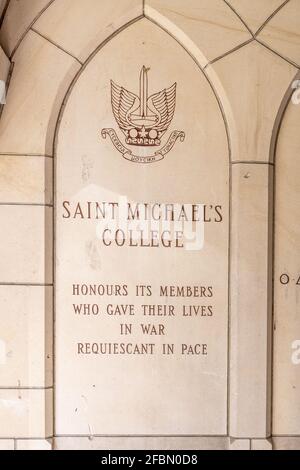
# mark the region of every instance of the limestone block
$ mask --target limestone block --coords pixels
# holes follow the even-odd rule
[[[52,344],[53,340],[52,335],[53,326],[52,313],[52,297],[53,293],[51,287],[28,286],[0,286],[0,309],[1,313],[0,320],[0,387],[12,388],[19,387],[47,387],[52,386]]]
[[[14,440],[4,439],[0,439],[0,451],[9,451],[14,450],[15,446]]]
[[[28,206],[0,205],[0,224],[2,228],[0,239],[0,255],[1,259],[0,270],[0,283],[9,284],[52,284],[52,209],[47,207],[37,206]]]
[[[262,46],[256,43],[251,43],[207,67],[207,73],[214,82],[219,82],[217,88],[225,107],[225,111],[229,124],[229,130],[232,146],[232,161],[268,161],[274,122],[283,97],[296,73],[296,69]]]
[[[283,4],[283,0],[269,0],[265,1],[259,0],[227,0],[227,3],[231,5],[235,10],[239,16],[243,19],[254,34],[274,12]]]
[[[45,204],[49,205],[53,203],[53,197],[52,193],[53,185],[53,159],[44,157],[7,155],[0,155],[0,203],[41,204]]]
[[[13,438],[20,439],[24,438],[43,439],[51,437],[52,433],[53,410],[52,395],[52,390],[33,390],[11,389],[0,389],[0,420],[1,424],[0,433],[0,438],[8,439]]]
[[[234,451],[235,450],[239,451],[250,450],[250,439],[234,439],[230,438],[229,441],[228,450]]]
[[[258,36],[258,39],[261,40],[278,53],[287,58],[299,66],[300,64],[300,6],[298,0],[290,0],[267,24],[262,30]]]
[[[276,436],[272,438],[272,439],[274,447],[274,450],[300,450],[300,437],[284,436],[278,437]]]
[[[0,154],[23,154],[52,155],[53,151],[53,142],[56,123],[61,104],[66,92],[68,85],[81,65],[71,57],[33,32],[29,32],[14,57],[15,65],[8,92],[6,105],[3,112],[0,124]]]
[[[0,33],[0,41],[7,54],[11,56],[15,49],[26,33],[26,32],[35,19],[53,0],[10,0],[10,1],[4,20]]]
[[[108,0],[70,0],[60,0],[53,3],[38,20],[34,26],[37,31],[82,61],[85,61],[92,52],[105,40],[120,28],[130,21],[142,15],[142,0],[118,0],[117,7],[115,2]]]
[[[29,451],[33,450],[44,451],[48,451],[52,450],[52,439],[43,440],[39,439],[33,439],[35,440],[29,439],[25,439],[27,440],[17,440],[16,443],[16,450]]]
[[[270,439],[252,439],[251,442],[251,450],[261,450],[265,451],[268,450],[272,450],[272,440]]]
[[[210,61],[220,56],[244,42],[251,39],[251,35],[239,19],[225,3],[217,0],[208,0],[183,2],[182,0],[147,0],[145,6],[145,11],[146,15],[154,20],[159,24],[166,29],[182,43],[186,46],[188,44],[193,53],[199,60],[203,67]]]
[[[158,450],[156,449],[165,450],[227,450],[227,437],[143,437],[95,437],[91,436],[90,438],[86,437],[59,437],[55,438],[55,450],[70,450],[74,449],[79,450],[137,450]]]

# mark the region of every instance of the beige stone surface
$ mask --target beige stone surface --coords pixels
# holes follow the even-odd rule
[[[251,450],[265,451],[272,450],[273,445],[272,444],[272,440],[270,439],[252,439],[251,442]]]
[[[10,4],[6,13],[0,33],[0,41],[6,52],[10,56],[26,33],[35,19],[53,0],[10,0]]]
[[[145,19],[130,26],[98,53],[80,77],[68,101],[59,131],[57,153],[57,214],[56,371],[56,435],[84,434],[184,434],[225,435],[227,414],[227,340],[229,161],[225,127],[217,101],[205,77],[190,57],[169,35]],[[204,250],[152,248],[105,248],[97,237],[95,220],[63,219],[63,202],[116,201],[121,194],[133,202],[163,203],[222,205],[223,223],[206,223]],[[149,95],[177,83],[176,114],[162,142],[167,142],[168,135],[175,129],[186,131],[186,140],[178,143],[161,161],[145,165],[131,162],[122,157],[109,140],[101,138],[101,128],[114,128],[125,146],[125,140],[115,121],[111,106],[110,79],[135,93],[139,93],[139,78],[142,65],[149,67]],[[153,285],[151,304],[174,303],[177,311],[175,318],[163,318],[168,336],[152,338],[158,352],[152,356],[78,356],[76,348],[78,342],[121,342],[119,320],[103,313],[109,298],[72,296],[73,283],[128,284],[129,295],[122,300],[111,298],[113,304],[135,304],[136,316],[131,321],[134,331],[131,340],[138,343],[150,341],[149,336],[141,334],[141,300],[134,296],[136,284]],[[183,318],[181,304],[211,305],[204,299],[163,298],[159,296],[159,285],[213,286],[214,294],[211,300],[215,313],[211,319]],[[208,357],[184,357],[180,352],[180,343],[208,342],[211,351]],[[74,314],[73,304],[97,301],[103,314],[92,318]],[[162,342],[170,342],[176,346],[175,356],[161,356]],[[156,325],[160,322],[157,317],[152,320]],[[110,68],[103,66],[110,61]]]
[[[39,19],[34,26],[35,29],[55,43],[82,61],[85,61],[92,52],[105,40],[121,27],[130,21],[142,15],[142,0],[118,0],[118,4],[109,0],[71,0],[60,0],[54,2]]]
[[[52,436],[52,390],[8,390],[0,389],[0,420],[1,424],[0,433],[0,438],[34,438],[44,439]]]
[[[278,53],[287,58],[299,66],[300,64],[300,5],[298,0],[290,0],[266,25],[258,36],[258,39],[260,39]]]
[[[145,6],[145,11],[146,15],[152,18],[178,39],[182,43],[189,46],[195,56],[199,58],[203,67],[210,61],[220,56],[251,38],[250,34],[242,23],[226,4],[217,0],[208,0],[183,2],[182,0],[147,0]]]
[[[2,439],[1,439],[0,440],[0,451],[8,451],[14,450],[14,445],[15,447],[14,440]]]
[[[300,114],[300,106],[290,102],[283,120],[278,140],[276,159],[275,239],[274,276],[274,350],[273,431],[275,435],[300,435],[300,327],[299,304],[300,280],[299,257],[300,250],[299,221],[300,215],[299,182],[300,162],[298,157],[300,150],[299,122]]]
[[[52,155],[54,132],[59,110],[68,85],[80,66],[75,60],[33,32],[29,32],[14,58],[15,66],[8,93],[7,102],[2,115],[0,126],[0,153]]]
[[[37,439],[33,440],[31,439],[27,439],[25,440],[17,440],[16,443],[16,450],[29,451],[33,450],[44,451],[48,451],[52,450],[52,441],[51,439],[45,440]]]
[[[0,283],[43,284],[47,284],[52,283],[52,209],[47,207],[37,206],[26,206],[0,205],[0,224],[2,228],[1,233],[0,256],[1,260],[0,269]]]
[[[232,161],[268,161],[271,140],[274,122],[284,95],[296,73],[296,69],[257,43],[251,43],[228,56],[207,67],[207,73],[216,85],[217,90],[224,106],[229,125],[229,130],[232,143]]]
[[[300,437],[296,437],[288,436],[276,437],[276,436],[272,438],[272,439],[274,447],[274,450],[300,450]]]
[[[271,267],[272,261],[271,219],[272,215],[272,204],[271,200],[273,167],[266,164],[234,164],[232,172],[231,277],[231,308],[230,381],[230,437],[243,437],[264,438],[270,434],[270,413],[271,401],[270,396],[271,328],[272,300],[270,294],[272,283]]]
[[[234,451],[235,450],[239,451],[250,450],[250,444],[251,444],[249,439],[236,439],[230,438],[229,441],[228,450]]]
[[[179,450],[227,450],[228,439],[225,437],[93,437],[89,438],[85,437],[55,437],[55,450],[127,450]]]
[[[254,34],[267,20],[284,2],[284,0],[249,0],[227,0],[227,2],[234,8],[237,13],[245,22],[252,32]]]
[[[51,287],[25,286],[0,286],[0,309],[1,313],[0,320],[0,387],[47,387],[52,386],[52,365],[53,361],[52,350],[52,335],[53,325],[52,310],[53,306],[52,299],[53,293]]]
[[[51,158],[9,155],[0,155],[0,203],[7,203],[46,204],[53,204],[53,161]]]

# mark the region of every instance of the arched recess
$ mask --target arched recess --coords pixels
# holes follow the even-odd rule
[[[300,357],[300,330],[299,303],[300,283],[299,260],[299,218],[300,214],[299,197],[300,187],[299,183],[300,161],[299,157],[300,147],[299,130],[300,104],[299,81],[300,77],[298,73],[289,87],[283,100],[278,115],[273,137],[273,145],[271,149],[273,153],[275,165],[275,183],[274,200],[275,204],[274,219],[274,321],[273,366],[273,434],[276,440],[278,436],[300,437],[300,401],[299,397]],[[279,445],[280,449],[280,437],[278,437]]]
[[[90,57],[73,80],[63,103],[56,129],[54,148],[56,183],[55,193],[56,251],[55,287],[56,297],[56,431],[57,436],[130,434],[157,435],[173,434],[178,427],[177,435],[227,435],[228,325],[230,166],[230,150],[228,129],[220,99],[192,53],[164,28],[145,18],[130,23],[104,42]],[[157,270],[164,285],[176,284],[213,286],[213,316],[210,322],[202,323],[203,333],[212,347],[206,363],[187,362],[178,355],[176,364],[159,355],[143,362],[139,360],[124,362],[114,359],[115,370],[112,374],[107,365],[99,367],[92,358],[94,374],[90,375],[86,358],[73,354],[75,345],[84,340],[90,342],[99,323],[72,315],[74,286],[99,282],[99,277],[112,284],[128,282],[130,291],[137,283],[150,284],[158,290]],[[154,203],[205,204],[210,215],[206,216],[204,249],[169,255],[165,249],[159,249],[159,257],[146,247],[147,256],[138,249],[136,254],[129,248],[108,251],[107,247],[99,250],[92,215],[81,212],[89,201],[114,201],[125,194],[130,201]],[[154,92],[177,83],[176,109],[172,130],[185,131],[185,141],[174,146],[164,159],[147,165],[129,162],[114,147],[107,136],[105,141],[101,136],[102,128],[114,128],[123,144],[124,140],[112,115],[110,92],[110,79],[137,93],[140,69],[144,65],[149,68],[150,88]],[[175,343],[193,338],[196,342],[199,325],[192,318],[183,324],[181,318],[177,327],[168,319],[166,324],[170,331],[170,341]],[[103,318],[107,341],[114,341],[118,336],[110,321]],[[68,374],[78,363],[85,364],[78,374]],[[116,388],[125,383],[128,388],[119,396]],[[139,275],[135,276],[134,263],[139,267]],[[175,408],[178,412],[174,420],[171,413]],[[127,409],[131,409],[131,420],[126,413]],[[79,248],[74,257],[74,245]],[[74,215],[80,211],[79,221]],[[219,211],[223,212],[221,217],[215,214]],[[199,405],[199,393],[203,398]],[[212,338],[219,337],[217,344]],[[134,304],[132,292],[129,297]],[[107,380],[101,383],[101,376]],[[210,394],[211,400],[204,400]],[[72,251],[69,242],[72,238]]]

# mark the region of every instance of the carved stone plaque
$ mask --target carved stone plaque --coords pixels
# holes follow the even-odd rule
[[[56,148],[56,343],[56,435],[140,435],[226,435],[227,409],[229,179],[228,143],[223,117],[211,85],[192,57],[169,35],[147,20],[142,20],[119,33],[94,55],[72,86],[61,119]]]

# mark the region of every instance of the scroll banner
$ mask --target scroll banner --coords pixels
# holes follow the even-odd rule
[[[119,139],[114,129],[110,128],[106,128],[101,131],[102,136],[105,140],[108,134],[115,148],[122,154],[124,158],[132,162],[139,163],[152,163],[157,162],[163,159],[165,155],[171,151],[177,140],[179,137],[182,143],[185,139],[185,133],[182,131],[173,131],[170,136],[167,142],[161,149],[157,151],[153,154],[148,156],[142,156],[136,155],[129,149],[125,147]]]

